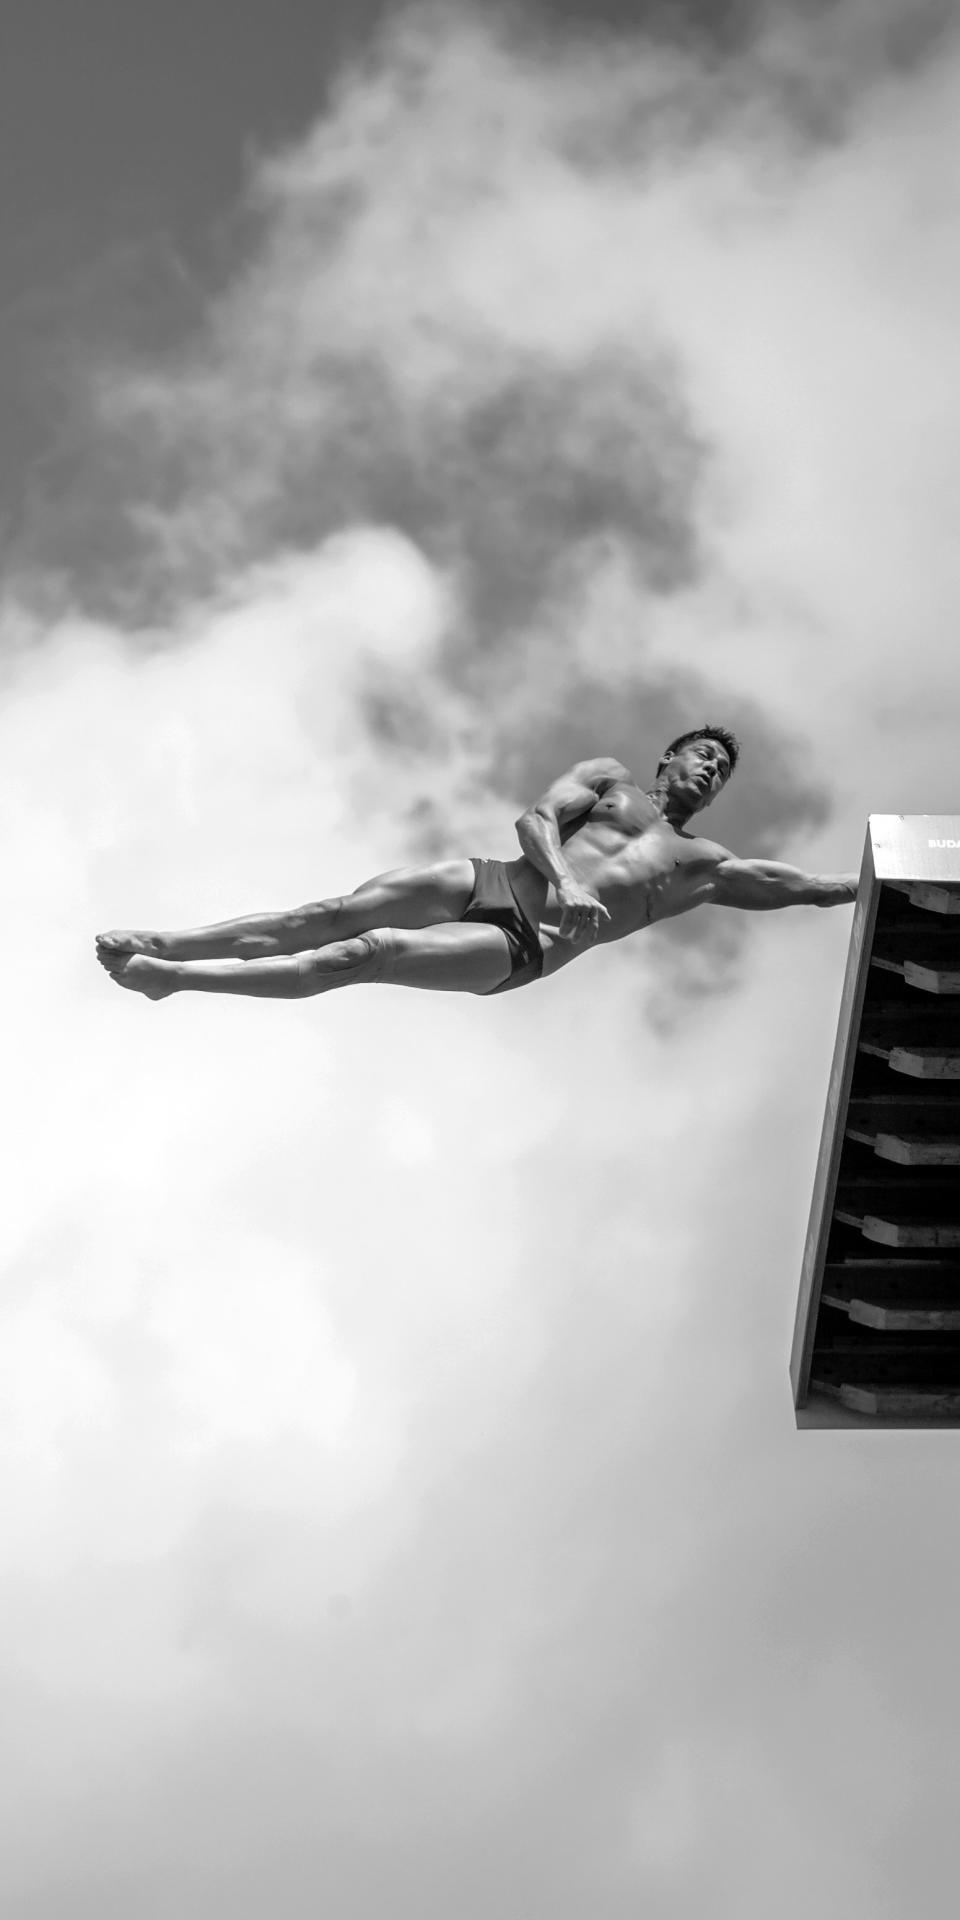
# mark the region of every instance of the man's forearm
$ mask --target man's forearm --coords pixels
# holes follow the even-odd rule
[[[546,815],[531,811],[522,815],[515,824],[522,853],[539,872],[556,886],[574,877],[563,856],[558,828]]]
[[[817,876],[778,862],[758,862],[754,864],[762,870],[771,884],[772,904],[781,906],[792,905],[811,905],[826,907],[855,902],[858,888],[858,875],[843,875]]]
[[[853,903],[856,899],[858,884],[857,875],[817,876],[782,862],[754,859],[745,861],[729,861],[719,867],[718,904],[752,910],[767,910],[798,906],[830,906]]]
[[[810,876],[810,884],[813,891],[812,904],[823,907],[854,903],[858,893],[859,876],[855,874],[842,876]]]

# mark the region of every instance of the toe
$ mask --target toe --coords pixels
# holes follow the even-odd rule
[[[142,950],[142,942],[136,935],[118,931],[114,931],[96,936],[97,955],[103,965],[110,967],[124,964],[133,954]]]

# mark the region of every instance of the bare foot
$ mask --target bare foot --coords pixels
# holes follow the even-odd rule
[[[148,932],[113,931],[96,936],[97,959],[113,975],[135,954],[162,957],[162,936]]]
[[[177,985],[177,969],[175,964],[134,952],[123,963],[109,969],[113,978],[118,985],[140,993],[153,1000],[164,998],[174,991]]]

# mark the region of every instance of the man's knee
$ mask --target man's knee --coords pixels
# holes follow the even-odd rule
[[[302,955],[297,962],[303,995],[308,995],[339,985],[388,982],[392,977],[400,949],[400,940],[393,929],[381,928],[368,931]]]
[[[389,982],[393,976],[397,960],[404,947],[404,935],[393,929],[384,927],[365,931],[346,943],[349,947],[361,950],[359,979],[377,983]]]

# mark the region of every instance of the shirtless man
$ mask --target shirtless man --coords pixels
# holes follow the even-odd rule
[[[156,999],[184,990],[296,999],[351,984],[373,982],[484,995],[508,990],[557,971],[591,947],[619,940],[651,924],[706,904],[748,909],[853,903],[858,876],[816,877],[776,861],[741,859],[688,828],[732,777],[740,746],[727,728],[705,725],[680,736],[665,751],[648,792],[617,759],[601,758],[579,762],[515,822],[522,856],[508,863],[463,858],[393,871],[371,880],[348,896],[181,932],[113,932],[97,937],[98,958],[119,985]]]

